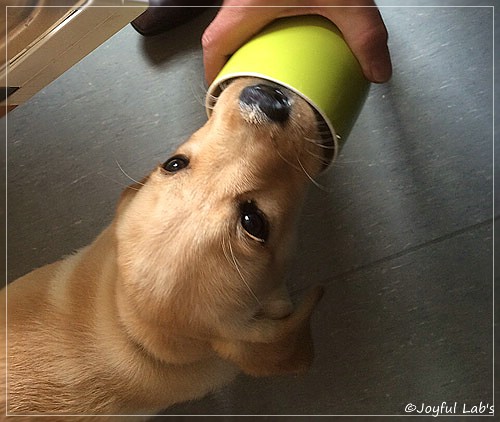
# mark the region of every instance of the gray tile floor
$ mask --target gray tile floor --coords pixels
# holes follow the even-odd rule
[[[300,225],[300,238],[288,282],[293,293],[317,283],[326,284],[327,292],[312,320],[317,356],[311,371],[304,376],[254,379],[241,375],[232,385],[202,400],[173,407],[166,414],[390,415],[405,414],[405,404],[423,405],[458,404],[458,413],[482,402],[493,404],[492,334],[493,230],[493,8],[399,7],[403,5],[435,5],[435,1],[407,1],[378,1],[383,13],[389,32],[395,74],[389,84],[373,87],[356,126],[335,167],[319,180],[325,189],[312,189]],[[141,178],[206,120],[203,108],[204,87],[199,37],[214,12],[209,11],[192,22],[153,39],[144,39],[128,26],[28,102],[0,121],[7,125],[8,281],[36,267],[52,261],[90,242],[110,220],[121,189],[130,182],[119,167],[133,178]],[[494,2],[443,1],[438,4],[488,5]]]

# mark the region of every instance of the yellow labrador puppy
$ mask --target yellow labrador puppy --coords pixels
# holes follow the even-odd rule
[[[309,324],[310,316],[321,295],[321,288],[312,288],[294,310],[284,284],[283,274],[297,216],[310,178],[318,174],[325,164],[319,131],[314,111],[298,96],[257,79],[243,78],[232,83],[223,91],[208,122],[149,176],[123,193],[113,222],[93,243],[72,256],[29,273],[2,290],[2,319],[0,328],[8,347],[1,347],[0,363],[6,366],[7,382],[1,382],[1,412],[16,415],[152,415],[175,403],[198,398],[230,382],[239,371],[256,376],[301,372],[309,367],[313,356]]]

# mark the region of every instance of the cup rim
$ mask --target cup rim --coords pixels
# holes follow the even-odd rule
[[[324,111],[312,99],[284,81],[272,77],[258,72],[232,72],[216,78],[208,88],[205,100],[205,108],[208,119],[212,115],[212,110],[216,103],[218,98],[222,91],[221,84],[235,78],[244,77],[255,77],[269,81],[273,83],[278,84],[288,89],[305,100],[313,109],[322,121],[319,123],[324,123],[328,129],[330,136],[324,137],[328,142],[324,144],[330,147],[330,143],[333,147],[333,154],[327,157],[328,161],[325,165],[325,169],[329,167],[337,159],[340,147],[340,137],[336,132],[330,120]]]

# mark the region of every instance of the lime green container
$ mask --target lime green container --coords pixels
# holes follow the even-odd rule
[[[206,99],[206,108],[208,117],[222,89],[223,83],[231,79],[244,76],[255,76],[277,83],[299,94],[317,111],[328,127],[335,146],[335,157],[348,136],[361,110],[369,89],[369,83],[365,78],[358,62],[335,25],[325,18],[317,15],[306,15],[278,19],[270,24],[233,54],[209,88]]]

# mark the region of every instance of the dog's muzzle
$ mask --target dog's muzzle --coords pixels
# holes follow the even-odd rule
[[[251,110],[256,113],[261,113],[270,120],[277,123],[285,123],[289,117],[292,104],[290,100],[281,89],[265,84],[258,84],[249,86],[243,89],[239,98],[241,108],[247,112]]]

